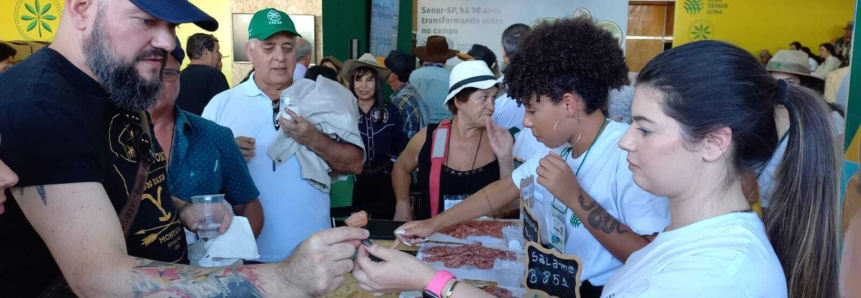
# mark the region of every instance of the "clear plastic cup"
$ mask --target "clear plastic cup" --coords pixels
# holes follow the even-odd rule
[[[525,243],[523,236],[523,230],[522,226],[518,225],[510,225],[502,228],[503,237],[507,247],[511,250],[518,251],[523,250]]]
[[[520,288],[526,271],[526,265],[522,262],[516,260],[512,261],[497,259],[494,263],[493,269],[498,285],[504,287]]]
[[[198,221],[198,228],[197,233],[199,238],[206,239],[213,238],[219,235],[218,229],[219,230],[226,208],[223,207],[224,194],[217,194],[213,195],[209,195],[193,196],[192,199],[194,213]]]

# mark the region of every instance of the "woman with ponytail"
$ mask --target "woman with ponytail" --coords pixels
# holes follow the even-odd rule
[[[715,41],[702,41],[675,48],[656,57],[639,74],[632,112],[634,122],[618,145],[627,152],[635,183],[652,194],[670,198],[671,224],[648,245],[630,256],[625,264],[605,285],[603,297],[837,297],[838,243],[837,221],[839,157],[832,137],[829,110],[820,96],[808,89],[775,79],[749,52],[729,44]],[[788,140],[785,154],[777,169],[770,208],[764,223],[752,212],[742,192],[741,176],[764,167],[778,145],[778,132],[774,117],[776,105],[785,106],[789,116]]]

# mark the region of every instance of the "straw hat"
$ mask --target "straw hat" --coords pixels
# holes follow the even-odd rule
[[[767,71],[772,72],[780,72],[793,74],[821,80],[821,79],[811,75],[809,68],[809,58],[807,54],[801,51],[791,50],[779,50],[768,63],[766,67]]]
[[[354,68],[364,66],[370,67],[376,70],[380,75],[379,79],[383,82],[390,76],[391,70],[383,67],[378,63],[376,58],[370,53],[366,53],[357,60],[348,60],[344,62],[344,66],[342,71],[341,76],[348,82],[352,80],[350,74]]]
[[[457,94],[466,88],[488,89],[498,85],[499,83],[484,61],[476,60],[462,62],[456,65],[452,70],[450,77],[450,87],[449,92],[443,104],[448,109],[448,102]]]
[[[445,37],[436,35],[428,37],[426,46],[415,47],[414,53],[418,58],[425,62],[444,63],[449,59],[455,56],[460,51],[451,50]]]

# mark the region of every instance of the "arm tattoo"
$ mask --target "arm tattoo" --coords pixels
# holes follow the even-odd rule
[[[45,190],[43,185],[37,185],[36,188],[38,193],[44,205],[47,205],[47,198]]]
[[[619,234],[623,234],[628,232],[628,230],[624,229],[620,223],[610,214],[596,202],[594,200],[587,206],[585,202],[585,198],[581,192],[578,199],[580,206],[587,212],[589,212],[588,220],[590,224],[595,230],[602,231],[607,234],[612,234],[614,231]]]
[[[262,288],[262,282],[255,267],[202,268],[154,261],[146,259],[137,259],[130,279],[135,297],[160,297],[164,295],[175,297],[262,297],[266,293]]]

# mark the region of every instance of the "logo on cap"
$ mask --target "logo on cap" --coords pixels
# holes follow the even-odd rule
[[[271,10],[267,15],[267,16],[269,20],[269,25],[278,25],[282,24],[281,19],[281,15],[277,12],[275,10]]]

